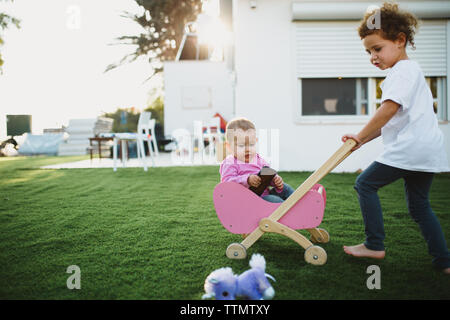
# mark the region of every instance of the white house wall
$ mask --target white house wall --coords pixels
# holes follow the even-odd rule
[[[309,122],[298,121],[296,105],[297,85],[293,43],[292,0],[257,0],[257,8],[251,9],[248,1],[234,0],[234,13],[237,86],[236,91],[236,116],[244,116],[253,120],[259,129],[279,129],[280,139],[279,170],[290,171],[311,171],[316,169],[341,145],[340,138],[344,133],[357,133],[368,120],[347,120],[328,122],[321,121]],[[382,143],[380,138],[364,146],[337,167],[333,172],[353,172],[359,169],[365,169],[382,151]],[[447,122],[440,125],[446,137],[446,150],[450,160],[450,129]],[[355,37],[357,37],[356,29],[359,22],[355,21]]]
[[[233,112],[233,98],[231,86],[231,78],[229,73],[226,69],[225,63],[221,62],[199,61],[176,61],[164,63],[164,72],[165,94],[164,101],[165,105],[164,116],[164,127],[165,135],[170,135],[175,129],[182,128],[186,129],[192,132],[194,120],[201,120],[205,121],[213,117],[214,114],[218,112],[227,120],[231,119]]]

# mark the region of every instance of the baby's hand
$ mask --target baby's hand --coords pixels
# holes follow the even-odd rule
[[[276,175],[273,179],[274,184],[275,186],[278,190],[282,190],[283,188],[283,179],[278,175]]]
[[[255,175],[249,175],[248,179],[247,183],[248,181],[249,186],[256,187],[258,187],[259,186],[261,182],[261,178],[259,176]]]

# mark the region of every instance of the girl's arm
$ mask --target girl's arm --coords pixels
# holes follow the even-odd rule
[[[365,143],[370,142],[370,141],[379,137],[380,135],[381,137],[381,128],[376,131],[363,142]]]
[[[370,121],[367,124],[357,135],[362,142],[366,142],[370,141],[369,138],[374,138],[377,133],[381,134],[381,129],[396,113],[399,109],[400,105],[395,102],[391,100],[385,100]]]
[[[342,137],[342,141],[345,142],[349,138],[353,139],[358,143],[352,150],[356,150],[364,144],[380,136],[381,134],[381,129],[396,113],[399,109],[400,105],[396,103],[391,100],[385,100],[375,114],[360,132],[356,135],[351,134],[347,134]]]
[[[346,139],[352,139],[356,141],[357,143],[357,145],[351,150],[354,151],[358,149],[364,144],[371,141],[371,140],[375,139],[381,135],[381,128],[376,131],[370,136],[363,141],[360,140],[357,134],[346,134],[342,136],[342,141],[344,142],[348,140]]]

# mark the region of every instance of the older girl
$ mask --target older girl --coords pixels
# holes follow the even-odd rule
[[[408,44],[414,45],[414,36],[418,21],[411,13],[400,11],[396,4],[385,3],[379,11],[367,13],[358,30],[371,62],[376,67],[389,72],[382,84],[382,102],[380,107],[372,118],[358,134],[347,134],[342,137],[343,142],[350,138],[357,141],[356,149],[381,135],[383,140],[384,151],[357,179],[355,185],[359,200],[365,227],[366,239],[364,243],[353,246],[344,246],[345,253],[358,257],[384,258],[385,254],[384,240],[385,236],[381,206],[377,193],[378,189],[399,179],[403,179],[409,213],[418,224],[427,243],[433,266],[450,275],[450,256],[442,229],[438,220],[431,208],[429,200],[429,193],[434,173],[449,170],[444,145],[443,136],[434,113],[432,95],[418,63],[409,59],[405,49]],[[377,29],[368,22],[375,13],[380,15],[381,28]]]

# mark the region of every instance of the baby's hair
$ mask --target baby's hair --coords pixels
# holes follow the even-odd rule
[[[366,13],[358,29],[359,36],[363,39],[367,36],[375,33],[379,33],[385,39],[393,41],[397,40],[400,33],[404,33],[406,37],[405,47],[409,44],[415,49],[414,37],[419,24],[419,21],[412,13],[398,9],[398,4],[385,2],[381,8],[367,12]],[[380,13],[380,20],[381,30],[368,25],[369,20],[372,19],[373,15]]]
[[[251,129],[255,130],[256,128],[254,124],[249,120],[245,118],[241,117],[240,118],[236,118],[232,120],[227,124],[226,129],[226,138],[228,141],[232,141],[233,135],[234,137],[233,131],[240,129],[244,131],[251,130]]]

